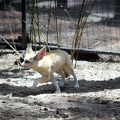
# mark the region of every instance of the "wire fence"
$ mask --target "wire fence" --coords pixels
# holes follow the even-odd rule
[[[61,3],[57,0],[48,0],[50,1],[44,0],[40,0],[36,2],[38,3],[31,4],[33,3],[28,1],[26,3],[27,8],[26,17],[26,30],[29,35],[31,42],[40,43],[46,43],[46,42],[53,45],[57,45],[65,47],[72,48],[74,43],[75,36],[75,32],[77,25],[79,14],[81,10],[83,2],[82,0],[68,0]],[[119,52],[120,50],[120,21],[119,17],[120,11],[118,8],[120,8],[120,4],[115,4],[120,1],[118,0],[96,0],[96,2],[90,14],[84,27],[82,36],[79,47],[80,48],[88,49],[93,50],[101,50]],[[20,6],[21,2],[17,2],[17,3],[12,2],[10,5],[12,6],[12,10],[5,7],[4,5],[4,9],[0,10],[0,34],[5,38],[14,40],[18,40],[22,34],[22,23],[21,16],[22,14],[20,8],[19,11],[17,5]],[[87,10],[82,17],[86,19]],[[94,0],[90,0],[92,4]]]

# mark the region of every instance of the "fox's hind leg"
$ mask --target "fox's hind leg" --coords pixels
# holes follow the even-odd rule
[[[79,84],[76,76],[74,72],[73,73],[72,77],[73,75],[74,79],[74,83],[75,81],[74,85],[74,89],[75,87],[76,89],[79,88]]]
[[[63,68],[66,73],[67,71],[67,73],[72,75],[74,79],[74,88],[79,88],[79,85],[76,75],[75,75],[73,67],[70,61],[67,61]]]
[[[59,84],[59,86],[64,86],[65,80],[65,75],[61,69],[56,72],[57,73],[60,75],[61,75],[62,79]]]

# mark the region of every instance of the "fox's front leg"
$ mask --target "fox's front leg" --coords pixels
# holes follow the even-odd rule
[[[56,89],[55,93],[61,93],[61,91],[58,84],[53,75],[52,73],[50,80],[54,85]]]
[[[38,84],[39,83],[43,83],[47,82],[50,78],[49,76],[45,77],[44,76],[38,79],[34,80],[34,82],[31,88],[32,90],[36,89],[36,88]]]

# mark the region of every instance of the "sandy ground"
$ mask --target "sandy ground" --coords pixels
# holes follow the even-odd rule
[[[114,62],[116,63],[102,62],[97,62],[77,61],[77,68],[75,68],[75,72],[79,81],[80,86],[77,90],[73,88],[73,78],[70,76],[68,79],[67,77],[65,86],[61,88],[62,93],[58,94],[54,94],[55,88],[50,82],[42,84],[39,84],[37,90],[31,91],[30,87],[32,86],[34,79],[39,78],[41,75],[36,72],[32,70],[27,70],[18,66],[11,66],[15,63],[13,62],[19,57],[15,54],[11,53],[7,54],[0,52],[0,120],[44,120],[42,119],[49,120],[105,120],[120,120],[120,63]],[[58,83],[61,77],[55,74]]]

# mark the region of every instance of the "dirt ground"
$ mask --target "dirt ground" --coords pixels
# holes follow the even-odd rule
[[[111,62],[97,62],[77,61],[77,68],[75,68],[75,72],[79,81],[80,87],[79,89],[74,89],[72,85],[73,85],[73,78],[70,76],[68,79],[67,77],[65,86],[61,88],[62,93],[58,94],[54,94],[55,88],[50,82],[42,84],[39,84],[37,90],[31,91],[30,87],[32,86],[34,79],[39,78],[41,75],[34,71],[25,69],[18,66],[13,65],[15,60],[19,58],[17,55],[11,52],[8,54],[1,51],[0,54],[0,120],[57,120],[112,120],[120,120],[120,62],[109,63]],[[61,77],[55,74],[58,83]]]
[[[32,85],[34,80],[42,76],[35,71],[22,68],[19,66],[14,65],[15,60],[18,59],[18,55],[9,50],[7,52],[0,50],[0,120],[120,120],[120,61],[120,56],[115,56],[103,55],[101,61],[97,62],[79,61],[77,63],[77,67],[75,68],[75,72],[80,85],[80,89],[73,89],[73,78],[70,76],[68,79],[67,77],[65,86],[61,88],[62,93],[58,94],[54,93],[55,89],[53,85],[49,82],[43,84],[39,84],[37,89],[32,92],[30,88]],[[113,50],[118,51],[120,48],[120,25],[110,18],[106,21],[107,18],[101,17],[98,14],[97,16],[93,14],[89,19],[88,23],[85,27],[83,34],[83,39],[80,45],[84,48],[90,48],[100,50]],[[16,11],[0,11],[0,33],[4,38],[9,39],[17,38],[21,33],[21,13]],[[60,27],[60,41],[63,46],[70,46],[74,43],[72,41],[74,37],[75,30],[74,21],[75,17],[71,23],[66,12],[63,12],[64,19],[66,15],[66,20],[61,18],[62,16],[59,16],[58,22]],[[56,43],[56,23],[53,15],[51,19],[49,34],[49,43]],[[43,34],[46,35],[46,24],[48,21],[48,14],[44,13],[40,15],[40,22],[43,27],[42,30]],[[29,17],[27,14],[27,32],[29,29]],[[60,81],[61,77],[55,74],[56,80]],[[6,46],[0,45],[0,49],[2,48],[6,48]],[[38,40],[37,35],[35,40]],[[108,62],[103,62],[103,59]],[[114,59],[115,62],[110,62]],[[107,14],[101,10],[102,13]],[[40,39],[44,41],[43,37]],[[12,35],[10,34],[12,29]],[[111,13],[107,16],[109,17]]]

